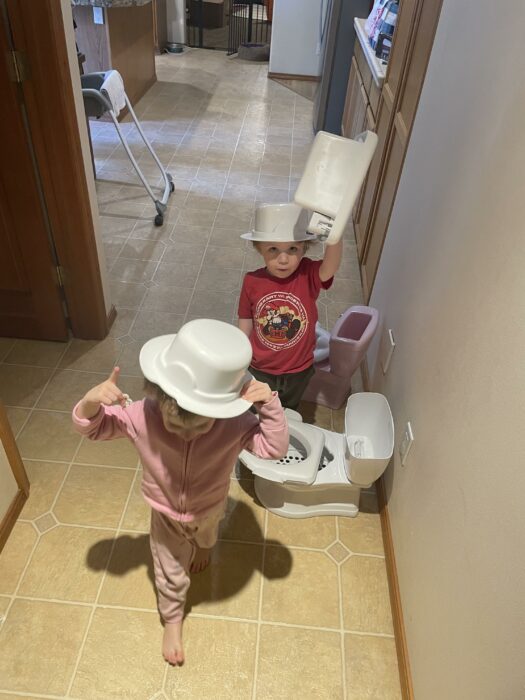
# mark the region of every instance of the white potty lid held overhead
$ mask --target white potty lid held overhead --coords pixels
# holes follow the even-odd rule
[[[268,480],[280,483],[291,482],[306,484],[311,484],[315,481],[320,464],[325,441],[323,433],[317,428],[307,424],[290,421],[289,426],[290,443],[287,455],[279,460],[270,460],[260,458],[244,449],[240,455],[240,460],[256,475]]]
[[[307,229],[311,233],[317,234],[330,245],[339,242],[348,221],[374,154],[378,139],[375,133],[368,131],[362,133],[351,139],[325,132],[319,131],[315,138],[306,163],[305,168],[294,197],[296,203],[314,212]]]

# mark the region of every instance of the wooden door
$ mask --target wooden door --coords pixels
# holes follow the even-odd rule
[[[0,156],[0,336],[24,337],[42,339],[65,340],[69,337],[60,290],[56,275],[57,265],[28,132],[24,119],[24,109],[19,85],[15,80],[16,74],[14,62],[10,65],[13,56],[7,27],[0,16],[0,132],[3,136]]]

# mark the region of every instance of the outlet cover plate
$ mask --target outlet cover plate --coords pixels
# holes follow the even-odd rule
[[[394,337],[393,330],[385,328],[382,335],[380,353],[380,362],[383,375],[387,373],[394,351],[396,345]]]
[[[404,467],[409,453],[412,445],[414,441],[414,435],[411,423],[410,421],[406,424],[399,449],[400,454],[401,458],[401,463]]]

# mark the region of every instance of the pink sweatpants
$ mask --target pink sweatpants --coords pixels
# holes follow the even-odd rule
[[[192,522],[177,522],[162,513],[152,509],[151,514],[150,543],[153,559],[155,579],[158,597],[158,608],[164,622],[173,623],[183,619],[187,591],[190,584],[189,569],[198,548],[211,548],[216,543],[219,524],[225,513],[225,503],[208,515]]]

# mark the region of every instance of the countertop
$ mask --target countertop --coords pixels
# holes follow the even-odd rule
[[[369,42],[365,29],[365,19],[358,18],[354,18],[354,25],[356,32],[356,34],[372,74],[375,83],[378,88],[381,88],[386,74],[387,65],[377,58]]]
[[[88,6],[97,7],[114,8],[121,7],[140,6],[145,5],[151,2],[151,0],[71,0],[71,4],[74,6]]]

